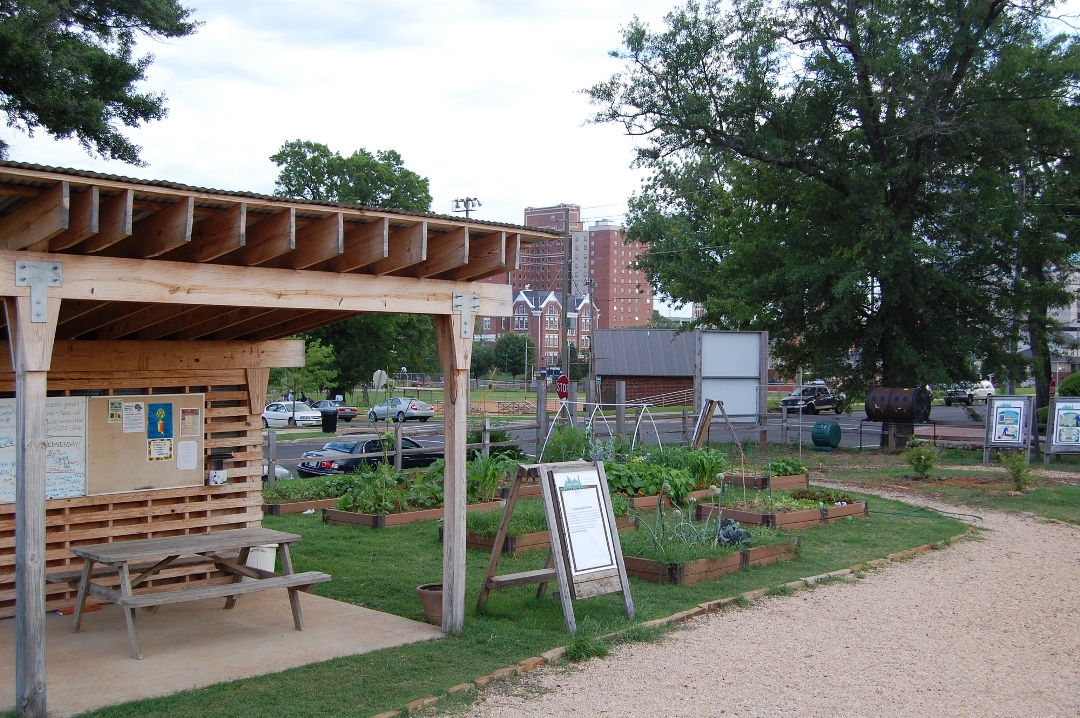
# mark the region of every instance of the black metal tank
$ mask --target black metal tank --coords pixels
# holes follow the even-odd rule
[[[903,388],[875,387],[868,391],[865,404],[866,417],[871,421],[888,422],[924,422],[928,420],[931,411],[932,395],[925,387]]]

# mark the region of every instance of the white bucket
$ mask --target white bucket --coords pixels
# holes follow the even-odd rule
[[[264,545],[254,546],[249,549],[246,565],[250,567],[270,572],[274,572],[275,567],[277,544]],[[245,581],[257,579],[244,578]]]

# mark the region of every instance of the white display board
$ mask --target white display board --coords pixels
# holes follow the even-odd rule
[[[566,545],[569,558],[568,568],[573,578],[601,571],[617,569],[616,550],[612,541],[612,533],[604,500],[606,496],[596,469],[590,468],[568,472],[553,471],[553,479],[560,510],[558,514],[561,530],[566,538]]]
[[[992,396],[988,398],[986,417],[984,445],[984,464],[989,462],[990,448],[998,448],[1025,450],[1030,461],[1032,438],[1035,434],[1034,415],[1034,397],[1030,395],[1024,396]]]
[[[769,361],[767,332],[696,330],[694,394],[695,411],[700,411],[705,399],[722,400],[728,416],[764,416],[767,409],[766,398]]]
[[[1051,454],[1063,454],[1080,453],[1080,397],[1062,397],[1050,399],[1045,452],[1047,463]]]
[[[46,499],[54,499],[76,497],[86,495],[86,397],[50,397],[46,401]],[[0,503],[15,503],[16,445],[16,399],[0,399]]]

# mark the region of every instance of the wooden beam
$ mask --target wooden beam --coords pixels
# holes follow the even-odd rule
[[[456,269],[449,270],[438,275],[439,279],[470,280],[477,277],[488,276],[500,272],[508,271],[506,260],[506,231],[496,231],[479,238],[475,234],[471,237],[469,263]]]
[[[390,229],[388,241],[388,256],[370,265],[369,270],[372,274],[381,275],[390,273],[408,267],[426,260],[427,238],[427,222],[418,222],[409,226]]]
[[[243,202],[239,202],[224,210],[219,211],[195,223],[192,230],[192,242],[166,253],[160,258],[172,261],[207,262],[246,246],[247,205]]]
[[[413,267],[407,272],[411,276],[425,278],[458,268],[469,262],[469,229],[465,227],[460,227],[452,231],[444,233],[433,233],[429,231],[427,256],[427,260]]]
[[[268,389],[268,383],[270,368],[248,368],[246,370],[249,400],[249,409],[251,414],[261,414],[266,406],[266,400]]]
[[[328,264],[329,270],[337,272],[349,272],[388,257],[389,221],[385,217],[349,230],[344,236],[343,252],[340,256],[332,258]]]
[[[30,251],[60,251],[68,248],[99,232],[100,213],[99,208],[99,191],[97,186],[93,185],[80,192],[74,193],[70,196],[70,205],[68,229],[61,232],[49,240],[44,240],[29,247]]]
[[[278,328],[284,327],[284,334],[278,332],[275,337],[287,336],[293,333],[289,328],[291,324],[303,318],[319,313],[318,310],[305,310],[279,309],[272,312],[256,316],[242,322],[235,323],[225,329],[206,335],[206,339],[216,341],[235,341],[239,340],[250,341],[248,337],[253,334],[260,333],[268,329],[278,330]]]
[[[187,325],[177,332],[175,338],[179,340],[194,340],[226,329],[235,325],[275,311],[273,308],[259,307],[246,307],[230,310],[220,307],[203,307],[193,315],[188,315],[185,319]]]
[[[31,301],[29,297],[6,297],[4,303],[10,340],[10,350],[3,355],[15,367],[16,423],[15,471],[16,481],[16,538],[15,662],[16,704],[20,716],[42,718],[47,714],[46,690],[45,581],[46,544],[46,412],[47,380],[61,300],[48,296],[47,300],[47,321],[31,321]]]
[[[194,202],[194,197],[182,197],[178,202],[167,205],[138,221],[133,226],[132,236],[109,249],[106,253],[116,256],[131,256],[144,259],[156,257],[172,250],[190,243],[192,234]]]
[[[291,207],[265,218],[247,229],[245,247],[224,256],[228,262],[252,266],[260,265],[295,248],[295,210]]]
[[[313,312],[283,323],[269,326],[265,329],[244,334],[241,338],[247,341],[257,341],[276,340],[295,335],[321,327],[340,322],[359,315],[359,313],[325,312]]]
[[[188,263],[60,254],[41,254],[36,256],[44,261],[58,261],[64,264],[64,286],[49,288],[50,295],[64,299],[171,304],[266,307],[354,312],[372,312],[418,314],[448,314],[452,312],[452,293],[457,292],[474,292],[479,294],[481,306],[479,312],[483,316],[509,316],[512,309],[512,293],[508,285],[322,272]],[[0,291],[12,296],[27,296],[30,287],[15,287],[15,261],[24,258],[24,253],[0,251]]]
[[[300,340],[286,340],[253,342],[173,341],[100,341],[57,340],[53,347],[51,373],[56,374],[76,372],[84,373],[105,372],[181,371],[287,367],[303,367],[305,358],[304,342]],[[10,353],[6,342],[0,342],[0,374],[12,372]]]
[[[460,634],[464,626],[466,577],[466,466],[467,416],[469,405],[469,370],[473,342],[470,338],[462,337],[462,314],[435,316],[440,359],[444,375],[444,507],[442,628],[444,632]]]
[[[183,312],[183,310],[173,305],[146,305],[115,319],[92,333],[83,335],[85,339],[102,340],[116,340],[133,334],[143,329]]]
[[[92,253],[99,252],[113,245],[130,236],[133,230],[133,200],[134,194],[132,190],[126,189],[113,196],[100,200],[99,230],[97,234],[86,239],[77,247],[82,253]]]
[[[21,250],[40,242],[46,241],[69,228],[70,190],[68,182],[60,181],[33,199],[28,201],[0,220],[0,249]]]
[[[80,336],[88,335],[112,323],[141,310],[149,305],[141,303],[111,302],[98,302],[92,311],[84,312],[77,316],[60,322],[57,331],[57,337],[63,339],[73,339]]]
[[[296,248],[290,252],[267,262],[264,266],[291,269],[304,269],[333,258],[342,254],[344,248],[343,235],[343,216],[340,212],[313,222],[296,230]]]

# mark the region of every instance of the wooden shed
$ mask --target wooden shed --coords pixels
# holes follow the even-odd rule
[[[261,418],[270,367],[303,365],[303,343],[286,337],[368,312],[428,314],[435,318],[446,387],[444,597],[444,631],[459,632],[464,622],[466,413],[474,315],[509,316],[512,298],[509,286],[476,281],[517,268],[521,247],[555,238],[549,231],[468,219],[217,190],[0,161],[0,290],[8,351],[0,353],[0,399],[14,405],[14,470],[8,465],[6,479],[15,485],[14,502],[0,503],[0,615],[16,618],[16,697],[22,715],[45,716],[44,613],[73,599],[65,586],[45,586],[45,572],[69,563],[72,545],[257,526],[261,520]],[[97,482],[80,496],[46,497],[46,403],[54,397],[152,396],[159,394],[202,394],[200,477],[190,485],[163,487],[151,483]],[[214,576],[181,568],[164,573],[162,581],[205,581]],[[221,467],[228,480],[210,486],[209,471]]]

